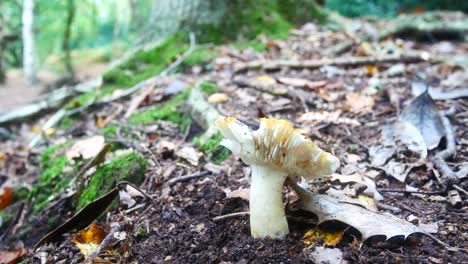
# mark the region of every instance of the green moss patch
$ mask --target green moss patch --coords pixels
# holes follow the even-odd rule
[[[201,144],[200,140],[197,136],[193,141],[198,145],[198,149],[209,155],[210,155],[210,160],[216,164],[220,163],[229,157],[231,153],[228,149],[220,145],[221,141],[224,137],[218,132],[217,134],[207,140],[206,141],[205,143]]]
[[[83,191],[79,197],[78,204],[76,209],[79,210],[97,198],[103,195],[115,187],[118,182],[123,181],[127,181],[137,185],[141,184],[144,179],[144,174],[147,167],[147,163],[143,156],[136,152],[132,151],[116,157],[109,163],[105,164],[98,168],[94,174],[92,175],[88,185]]]
[[[189,88],[162,105],[154,107],[145,111],[133,114],[129,119],[130,124],[142,124],[144,125],[153,123],[159,120],[164,120],[172,122],[179,125],[182,131],[186,131],[185,130],[191,122],[191,118],[177,109],[183,101],[187,99],[190,92]]]
[[[205,94],[210,95],[215,93],[219,91],[219,89],[215,84],[207,82],[203,82],[200,84],[200,88]]]
[[[58,153],[61,149],[69,145],[69,143],[65,144],[61,144],[53,146],[44,151],[40,158],[41,173],[37,182],[32,189],[29,195],[33,202],[33,208],[35,212],[42,210],[49,202],[49,198],[53,195],[59,193],[64,188],[68,187],[70,181],[71,175],[70,173],[64,173],[64,169],[68,166],[70,166],[69,162],[66,156]],[[75,170],[77,165],[73,165],[71,171]]]

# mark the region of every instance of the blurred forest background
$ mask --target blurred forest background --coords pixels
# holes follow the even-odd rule
[[[361,0],[327,0],[323,1],[299,0],[267,1],[263,0],[229,1],[199,0],[110,0],[106,1],[92,0],[1,0],[0,6],[0,82],[4,82],[6,69],[22,68],[24,63],[30,63],[33,73],[29,73],[29,83],[35,83],[35,70],[45,70],[68,80],[75,78],[76,67],[97,71],[101,68],[87,67],[91,64],[104,64],[122,55],[125,51],[142,43],[147,43],[164,37],[173,32],[183,30],[195,32],[203,42],[224,42],[229,39],[251,39],[262,33],[279,36],[285,29],[314,19],[324,23],[327,17],[324,10],[333,10],[344,16],[354,17],[359,16],[374,16],[380,18],[391,18],[403,13],[415,13],[436,9],[468,11],[468,1],[432,0],[427,1],[411,0],[386,1],[382,0],[367,1]],[[25,17],[29,12],[32,16],[31,32],[33,36],[32,59],[26,60],[23,55],[29,51],[25,46]]]

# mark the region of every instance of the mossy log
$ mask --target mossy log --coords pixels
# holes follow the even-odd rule
[[[428,12],[420,14],[403,14],[394,19],[384,23],[385,25],[379,35],[379,40],[390,36],[401,35],[406,35],[418,38],[426,38],[431,37],[435,38],[439,37],[448,38],[454,38],[463,39],[467,37],[468,31],[468,16],[467,16],[461,12],[436,11],[432,12]]]

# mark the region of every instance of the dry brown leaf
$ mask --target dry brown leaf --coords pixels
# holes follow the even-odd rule
[[[336,230],[330,231],[324,230],[317,226],[312,229],[306,232],[304,236],[303,237],[302,242],[307,245],[323,245],[335,247],[341,240],[344,234],[344,230]]]
[[[8,206],[12,203],[14,194],[13,189],[13,188],[9,186],[6,186],[1,190],[0,195],[0,210],[1,210]]]
[[[81,252],[85,257],[86,259],[98,249],[100,244],[105,237],[106,233],[103,228],[93,223],[87,228],[81,231],[76,235],[74,235],[69,238],[71,242],[72,242],[79,248]]]
[[[371,112],[375,102],[373,97],[354,92],[353,93],[349,93],[346,95],[346,99],[347,107],[348,105],[350,111],[354,113],[363,113],[363,114]]]
[[[19,258],[23,256],[26,252],[27,251],[23,248],[17,248],[17,249],[5,251],[2,251],[0,254],[0,264],[14,264],[18,262]]]
[[[80,157],[84,159],[88,159],[92,158],[98,154],[104,146],[105,140],[104,136],[98,135],[92,137],[77,141],[66,153],[67,158],[70,160],[74,158],[78,158]]]

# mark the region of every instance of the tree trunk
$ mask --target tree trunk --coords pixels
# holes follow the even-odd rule
[[[22,28],[23,42],[23,67],[26,80],[28,85],[32,85],[36,83],[37,79],[36,80],[35,49],[35,44],[33,28],[34,8],[34,0],[23,0],[23,5],[22,22],[23,24]]]
[[[162,38],[180,30],[194,31],[201,25],[215,25],[219,23],[225,14],[227,4],[228,0],[153,0],[151,15],[148,30],[151,38]]]
[[[75,14],[75,5],[74,0],[67,0],[67,15],[66,24],[63,41],[62,46],[62,47],[64,54],[64,64],[67,72],[70,78],[73,79],[74,77],[74,72],[72,64],[71,53],[70,45],[71,29]]]
[[[5,82],[6,76],[5,71],[3,65],[3,45],[4,45],[1,35],[0,37],[0,84],[3,84]]]

